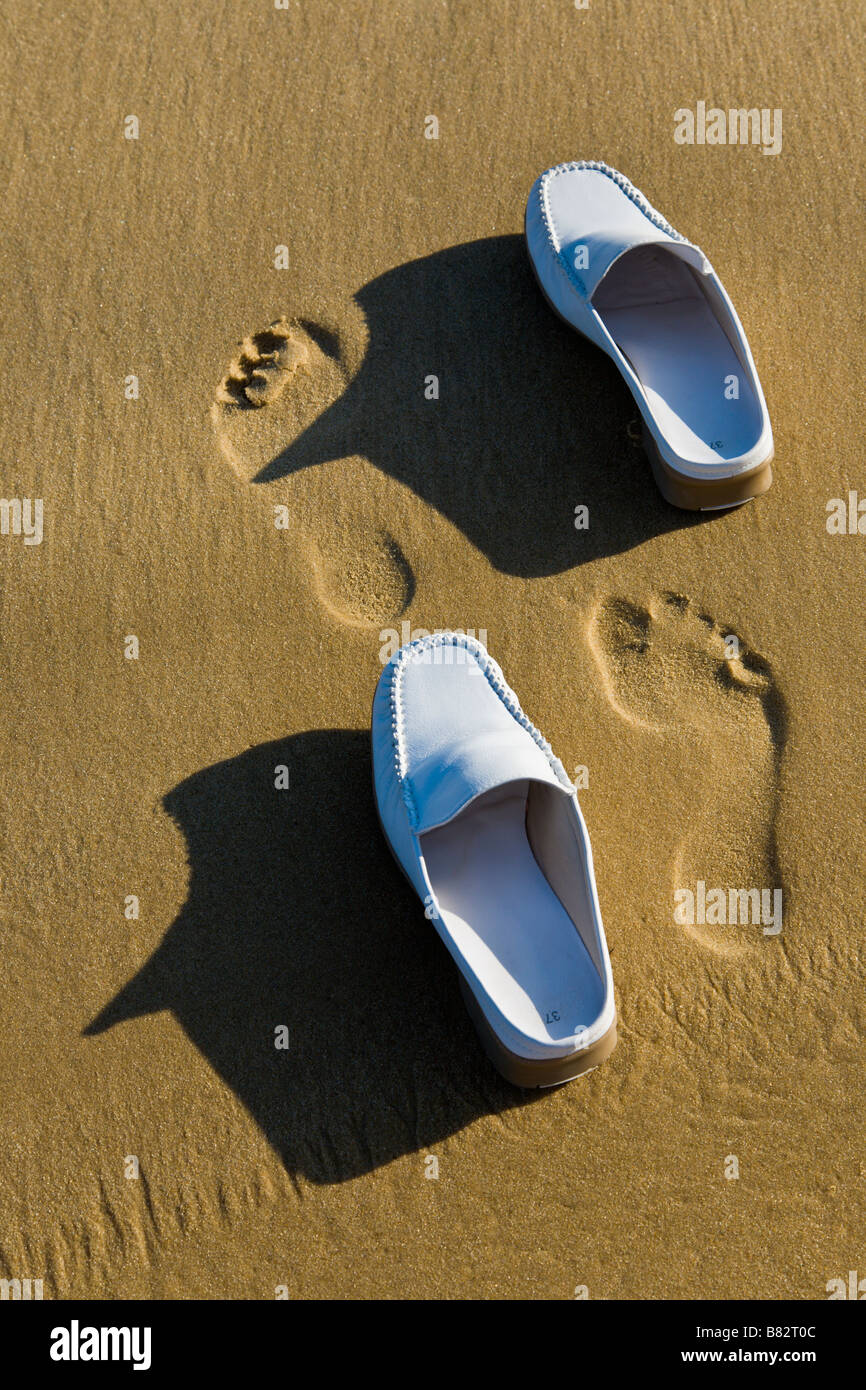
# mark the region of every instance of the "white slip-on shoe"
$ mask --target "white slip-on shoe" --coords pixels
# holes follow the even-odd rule
[[[773,437],[766,404],[746,336],[731,302],[703,251],[682,237],[623,175],[598,161],[581,161],[554,166],[535,180],[527,204],[525,230],[530,260],[543,293],[556,313],[612,357],[626,381],[642,415],[644,442],[658,487],[671,504],[696,511],[734,506],[768,490],[772,481]]]
[[[497,665],[480,642],[463,634],[447,632],[424,637],[402,648],[387,664],[378,683],[372,711],[372,748],[375,797],[385,838],[457,966],[464,1000],[490,1059],[507,1080],[524,1087],[554,1086],[594,1068],[612,1052],[616,1042],[616,1017],[611,969],[597,896],[590,843],[574,790],[559,760],[524,713]]]

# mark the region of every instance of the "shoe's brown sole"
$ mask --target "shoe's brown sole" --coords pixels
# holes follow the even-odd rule
[[[582,1050],[564,1057],[541,1060],[524,1058],[506,1048],[489,1024],[468,985],[458,971],[459,983],[465,1005],[475,1027],[488,1058],[507,1081],[522,1088],[541,1088],[559,1085],[591,1071],[612,1054],[617,1042],[616,1018],[609,1029],[597,1042]]]
[[[611,1054],[617,1043],[616,1016],[610,1028],[598,1041],[587,1048],[565,1057],[546,1060],[525,1059],[506,1048],[492,1029],[460,971],[454,964],[465,1005],[487,1056],[494,1066],[507,1081],[521,1088],[540,1088],[556,1086],[591,1071]],[[373,800],[382,835],[398,867],[416,894],[417,889],[401,863],[392,846],[379,813],[374,781]]]
[[[772,471],[770,465],[774,455],[772,450],[762,462],[748,472],[731,477],[707,480],[692,478],[671,468],[662,457],[651,434],[642,419],[643,442],[657,486],[667,501],[672,505],[684,510],[717,510],[737,506],[768,491],[772,483]],[[553,313],[588,342],[593,342],[563,316],[548,296],[529,257],[531,267],[540,291]]]
[[[693,510],[717,510],[739,505],[768,491],[772,483],[771,462],[774,456],[772,450],[764,461],[747,472],[728,478],[705,480],[692,478],[672,469],[662,457],[650,432],[642,421],[643,444],[658,488],[667,501],[680,509]]]

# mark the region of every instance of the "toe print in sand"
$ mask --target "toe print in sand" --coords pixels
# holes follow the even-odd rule
[[[325,314],[319,318],[281,317],[262,329],[245,336],[216,390],[211,416],[219,448],[234,471],[245,481],[262,482],[281,474],[281,455],[343,394],[364,353],[367,331],[359,311],[345,310],[340,321]],[[338,457],[346,450],[334,439],[334,457]]]
[[[271,404],[277,400],[300,366],[308,363],[310,358],[309,346],[299,324],[295,326],[282,319],[271,324],[267,330],[250,335],[240,345],[240,351],[218,389],[217,399],[222,405],[259,408]]]
[[[673,887],[695,893],[694,912],[688,912],[688,901],[677,919],[701,943],[725,953],[737,952],[776,934],[776,916],[781,901],[775,832],[780,766],[787,731],[784,702],[768,662],[746,646],[731,628],[717,622],[681,594],[665,593],[652,597],[645,607],[614,596],[601,602],[591,619],[589,637],[611,704],[625,720],[638,727],[690,743],[686,764],[693,779],[693,815],[680,841],[672,871]],[[647,814],[662,815],[647,787]],[[741,892],[764,893],[764,898],[741,898]],[[725,897],[707,898],[718,888]]]

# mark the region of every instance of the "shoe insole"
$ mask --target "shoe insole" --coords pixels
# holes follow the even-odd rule
[[[592,302],[640,381],[658,428],[677,456],[700,463],[720,462],[740,456],[756,444],[761,432],[762,413],[749,376],[688,265],[657,247],[642,247],[619,258],[602,282]],[[737,397],[732,394],[731,378],[736,378]]]
[[[506,1019],[521,1032],[542,1043],[561,1040],[596,1021],[604,1002],[604,985],[576,927],[544,877],[526,836],[526,784],[513,783],[514,791],[499,790],[477,800],[458,818],[422,836],[422,849],[444,921],[456,945]]]

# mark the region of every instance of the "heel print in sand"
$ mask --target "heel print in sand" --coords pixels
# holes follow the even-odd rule
[[[616,597],[601,601],[590,622],[589,638],[611,702],[621,716],[637,727],[690,739],[695,743],[694,816],[679,845],[673,869],[673,889],[691,891],[692,903],[683,893],[676,900],[682,928],[708,946],[729,954],[776,934],[781,901],[775,830],[780,763],[786,735],[785,705],[768,663],[681,594],[664,593],[652,597],[645,608]]]
[[[415,590],[415,575],[405,554],[393,536],[370,521],[354,522],[336,556],[313,542],[311,549],[311,559],[316,593],[325,610],[334,618],[351,626],[380,628],[384,625],[397,623],[411,603]]]

